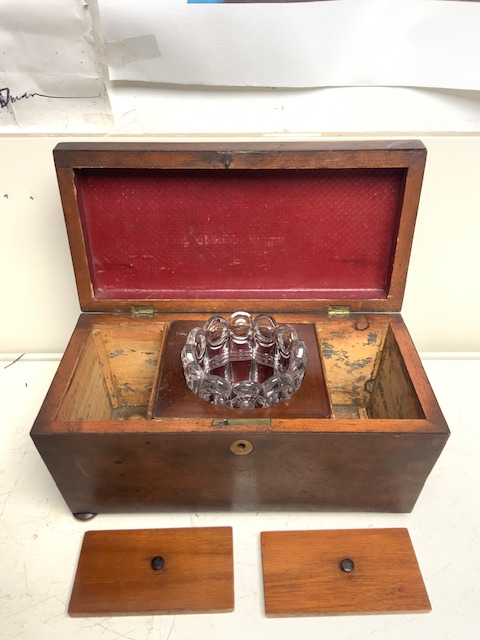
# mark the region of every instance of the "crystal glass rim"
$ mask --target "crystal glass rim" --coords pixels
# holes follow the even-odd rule
[[[198,396],[218,406],[249,409],[272,406],[288,398],[299,389],[304,377],[307,360],[307,350],[303,341],[299,339],[295,328],[289,324],[278,324],[272,316],[261,314],[254,318],[247,312],[240,311],[232,314],[228,320],[218,315],[210,317],[202,327],[196,327],[190,331],[182,351],[182,365],[187,386]]]

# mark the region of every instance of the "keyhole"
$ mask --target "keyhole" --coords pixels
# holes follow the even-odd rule
[[[237,455],[246,455],[250,454],[253,450],[253,445],[250,441],[246,440],[237,440],[232,443],[230,447],[231,452]]]

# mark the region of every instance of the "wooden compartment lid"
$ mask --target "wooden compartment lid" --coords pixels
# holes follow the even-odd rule
[[[219,311],[239,307],[250,310],[322,310],[331,305],[346,304],[354,310],[397,311],[401,306],[427,150],[419,141],[384,142],[195,144],[63,143],[56,147],[54,154],[81,305],[84,311],[128,311],[133,305],[149,305],[158,310]]]
[[[265,606],[267,615],[317,615],[419,612],[431,611],[430,603],[407,528],[385,529],[301,531],[262,532],[262,553]]]
[[[228,527],[206,527],[202,528],[90,531],[85,534],[68,611],[71,616],[141,615],[164,613],[232,612],[234,606],[232,529]]]

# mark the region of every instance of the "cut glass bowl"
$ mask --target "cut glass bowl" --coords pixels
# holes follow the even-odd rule
[[[307,350],[303,341],[298,338],[295,328],[288,324],[279,324],[269,315],[259,315],[254,318],[247,312],[240,311],[232,314],[228,320],[218,315],[207,320],[203,327],[197,327],[190,331],[181,354],[185,379],[188,387],[201,398],[215,405],[229,408],[252,409],[272,406],[283,400],[287,399],[299,389],[304,377],[307,359]]]

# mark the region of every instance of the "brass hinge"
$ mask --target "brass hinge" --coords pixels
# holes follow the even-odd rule
[[[347,316],[351,314],[351,307],[347,305],[332,305],[328,307],[328,316],[331,317],[343,316]]]
[[[131,306],[130,316],[133,318],[140,318],[153,319],[154,315],[154,310],[153,306]]]

